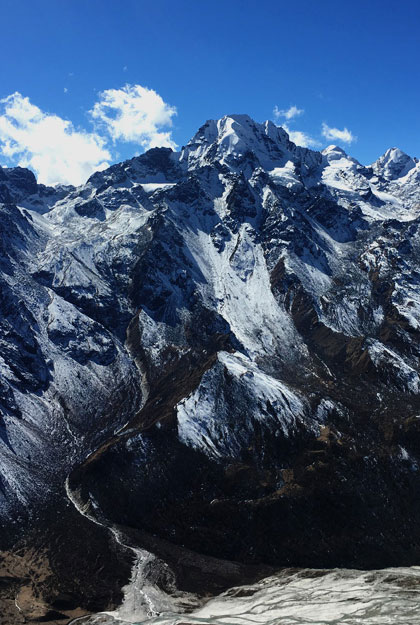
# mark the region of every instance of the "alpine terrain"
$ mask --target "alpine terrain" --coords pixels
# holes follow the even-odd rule
[[[161,147],[95,174],[82,187],[40,185],[28,169],[0,167],[0,507],[1,525],[0,600],[4,623],[66,622],[89,613],[117,610],[131,585],[146,614],[155,615],[153,596],[180,610],[195,610],[201,601],[236,585],[253,583],[286,567],[371,569],[420,563],[420,162],[393,147],[370,166],[363,166],[335,145],[319,152],[294,145],[285,130],[269,122],[258,124],[244,114],[206,122],[180,152]]]

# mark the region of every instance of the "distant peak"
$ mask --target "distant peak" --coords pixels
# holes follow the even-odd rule
[[[389,180],[395,180],[405,176],[412,168],[416,166],[416,160],[412,158],[400,149],[396,147],[389,148],[377,161],[375,161],[372,165],[373,170],[379,175]]]
[[[383,156],[387,156],[390,157],[394,156],[398,158],[405,157],[405,158],[409,157],[408,155],[399,148],[397,147],[392,147],[387,150]]]
[[[223,117],[222,120],[229,119],[231,119],[241,124],[248,123],[255,124],[254,120],[252,120],[252,118],[246,114],[230,114]]]
[[[275,141],[279,141],[282,143],[289,143],[290,139],[288,132],[282,127],[277,125],[270,120],[264,122],[265,134],[270,138]]]
[[[411,157],[404,152],[399,148],[395,147],[391,147],[379,158],[377,162],[379,161],[383,162],[396,161],[404,161],[411,160]]]
[[[336,145],[332,144],[328,146],[321,152],[325,155],[333,153],[338,153],[347,156],[347,153],[340,147]]]
[[[344,159],[350,159],[346,152],[340,147],[336,145],[330,145],[322,151],[322,155],[327,159],[328,162]]]

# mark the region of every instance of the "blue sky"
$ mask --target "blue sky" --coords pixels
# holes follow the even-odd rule
[[[420,130],[419,113],[420,91],[419,60],[420,6],[418,2],[380,0],[330,0],[290,2],[266,0],[171,0],[138,1],[82,0],[3,0],[0,81],[0,164],[7,165],[20,162],[34,168],[44,182],[77,181],[87,175],[90,169],[130,157],[154,144],[183,146],[205,120],[229,113],[247,113],[257,121],[268,119],[287,126],[296,140],[321,148],[336,142],[365,164],[372,162],[389,147],[396,146],[413,156],[420,156]]]

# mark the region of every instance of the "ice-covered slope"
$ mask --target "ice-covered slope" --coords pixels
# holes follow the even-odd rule
[[[260,125],[245,115],[232,115],[206,123],[179,153],[159,148],[93,175],[82,188],[38,186],[32,174],[23,168],[0,169],[0,342],[0,512],[5,521],[35,517],[37,506],[62,499],[64,478],[76,468],[80,491],[105,517],[155,532],[161,537],[222,558],[317,565],[337,562],[352,565],[393,561],[410,539],[417,554],[416,503],[409,504],[401,530],[401,502],[418,490],[420,387],[420,269],[419,260],[420,171],[418,161],[393,148],[367,168],[334,145],[320,153],[293,145],[286,132],[269,121]],[[352,562],[344,535],[328,534],[328,518],[332,513],[339,525],[346,518],[360,545]],[[384,518],[383,540],[378,537],[379,511],[390,500]],[[320,537],[305,561],[312,531]],[[242,528],[242,535],[232,535],[235,526]],[[394,490],[398,478],[402,491]]]

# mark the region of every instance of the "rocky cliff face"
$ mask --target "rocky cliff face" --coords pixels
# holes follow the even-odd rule
[[[4,523],[3,548],[9,553],[16,541],[27,550],[32,540],[42,547],[50,571],[36,591],[52,606],[64,592],[68,608],[94,609],[115,603],[121,581],[127,574],[127,558],[117,555],[103,529],[78,515],[67,496],[72,493],[87,514],[103,524],[130,528],[131,540],[154,551],[172,565],[178,586],[194,586],[189,568],[179,565],[179,548],[203,555],[201,592],[213,583],[205,577],[206,557],[240,562],[248,566],[377,566],[416,563],[420,558],[419,502],[420,472],[420,163],[394,148],[367,168],[334,145],[319,153],[293,145],[284,130],[269,122],[259,125],[243,114],[207,122],[180,153],[159,148],[93,175],[83,187],[50,188],[38,184],[27,169],[0,169],[0,373],[0,512]],[[86,542],[104,563],[105,588],[71,584],[63,573],[74,554],[81,569]],[[120,563],[117,576],[109,572],[109,549]],[[7,588],[21,584],[23,578],[11,573]],[[70,538],[69,542],[57,557],[57,542]]]

